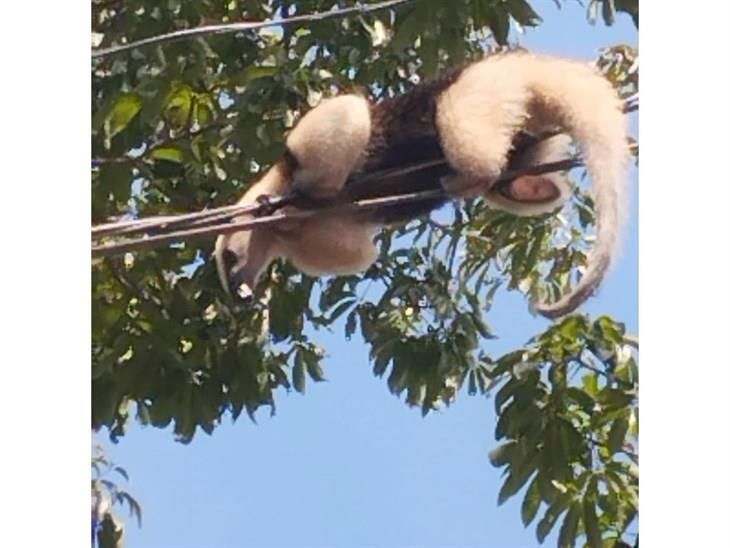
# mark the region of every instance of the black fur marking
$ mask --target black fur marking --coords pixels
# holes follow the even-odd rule
[[[445,72],[435,79],[423,82],[401,95],[383,100],[373,106],[371,112],[373,129],[367,152],[367,159],[362,168],[363,173],[445,158],[440,144],[435,121],[436,103],[440,94],[458,78],[464,68],[456,68]],[[453,171],[446,164],[392,177],[374,189],[372,185],[365,191],[358,189],[356,193],[358,198],[371,198],[437,189],[441,188],[440,179]],[[391,223],[403,221],[424,215],[446,203],[447,199],[433,199],[385,207],[369,213],[369,217],[379,222]]]
[[[385,99],[371,107],[372,131],[367,150],[367,158],[359,172],[363,173],[445,159],[436,124],[436,105],[441,94],[459,78],[467,65],[445,71],[434,79],[426,81],[395,97]],[[351,199],[362,199],[441,189],[441,178],[454,174],[454,169],[445,162],[443,164],[391,177],[378,183],[365,183],[362,188],[349,182],[346,187]],[[411,202],[381,208],[365,213],[366,218],[387,224],[405,221],[425,215],[445,204],[449,200],[445,198]],[[552,135],[548,134],[537,136],[521,131],[515,135],[509,156],[507,169],[514,170],[523,164],[525,152],[539,141]]]
[[[441,93],[458,79],[465,67],[448,70],[435,79],[423,83],[398,96],[386,99],[373,106],[371,111],[373,128],[367,152],[367,159],[361,171],[365,173],[383,169],[395,168],[420,163],[445,159],[436,124],[436,104]],[[349,187],[355,198],[371,198],[439,189],[442,188],[440,181],[443,177],[454,174],[453,170],[445,161],[444,164],[392,177],[379,184],[369,184],[364,189]],[[445,204],[448,199],[431,199],[384,207],[368,213],[369,218],[379,222],[390,223],[401,222],[425,215]],[[522,162],[526,151],[546,136],[536,136],[520,131],[515,137],[508,161],[508,169],[516,169]]]

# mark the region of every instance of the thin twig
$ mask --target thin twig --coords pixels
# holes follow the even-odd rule
[[[627,98],[624,103],[623,110],[624,113],[628,113],[633,112],[639,109],[639,94],[637,93]]]
[[[130,43],[93,50],[91,54],[92,58],[98,58],[130,50],[135,48],[185,39],[211,34],[220,34],[254,30],[269,27],[284,27],[300,23],[307,23],[329,19],[344,17],[355,14],[361,15],[389,8],[393,8],[415,0],[389,0],[367,5],[361,5],[324,12],[305,14],[274,20],[208,25],[188,29],[184,29],[143,39]]]

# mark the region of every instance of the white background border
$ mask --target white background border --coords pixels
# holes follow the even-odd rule
[[[716,546],[727,544],[730,509],[730,376],[728,311],[730,303],[730,176],[726,167],[730,143],[730,32],[730,2],[689,3],[643,2],[641,17],[640,203],[641,431],[641,535],[643,547]],[[0,36],[3,66],[0,100],[2,107],[2,259],[0,285],[3,289],[1,407],[3,446],[1,467],[4,501],[0,546],[90,545],[90,414],[89,339],[90,335],[89,172],[90,9],[88,3],[10,3],[3,8],[4,29]]]

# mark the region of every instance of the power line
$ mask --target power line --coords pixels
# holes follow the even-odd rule
[[[107,224],[92,230],[92,236],[125,234],[134,231],[148,231],[152,229],[165,232],[112,243],[92,245],[92,255],[99,257],[162,246],[170,243],[231,233],[279,223],[286,220],[303,219],[326,213],[366,210],[408,203],[449,197],[443,189],[435,189],[396,195],[345,202],[332,201],[323,206],[257,216],[262,213],[288,205],[297,205],[295,196],[272,197],[269,202],[242,206],[227,206],[196,213],[154,218],[137,222],[129,221]],[[508,181],[524,175],[537,175],[558,171],[564,171],[583,165],[582,160],[578,157],[505,172],[496,182]],[[425,169],[434,165],[434,160],[420,164],[365,174],[360,181],[379,175],[380,180],[400,174],[407,170]],[[228,220],[243,214],[250,215],[250,219],[232,222]]]
[[[182,40],[210,34],[224,34],[236,32],[255,30],[268,27],[282,27],[294,25],[300,23],[307,23],[356,15],[362,15],[385,9],[397,7],[401,5],[416,0],[388,0],[378,3],[361,5],[324,12],[305,14],[274,20],[207,25],[188,29],[184,29],[150,37],[124,44],[98,49],[92,49],[91,58],[99,58],[145,46]]]

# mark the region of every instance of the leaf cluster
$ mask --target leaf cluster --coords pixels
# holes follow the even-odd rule
[[[138,524],[141,528],[142,509],[136,499],[126,491],[119,488],[117,483],[109,478],[115,474],[128,481],[129,477],[126,471],[109,460],[103,448],[99,445],[95,445],[92,454],[92,481],[91,485],[92,505],[92,544],[99,548],[121,548],[123,538],[124,526],[119,517],[114,514],[112,510],[114,506],[128,506],[130,515],[136,518]]]
[[[607,317],[601,317],[592,322],[582,316],[572,316],[555,325],[531,341],[530,345],[501,357],[490,372],[499,384],[494,400],[497,417],[496,436],[502,443],[489,454],[493,466],[504,467],[505,479],[498,497],[499,504],[515,495],[525,486],[521,511],[525,526],[531,524],[543,509],[536,528],[537,539],[541,543],[562,518],[557,545],[564,547],[575,546],[580,539],[588,547],[621,546],[638,514],[638,370],[634,340],[625,335],[623,326]]]

